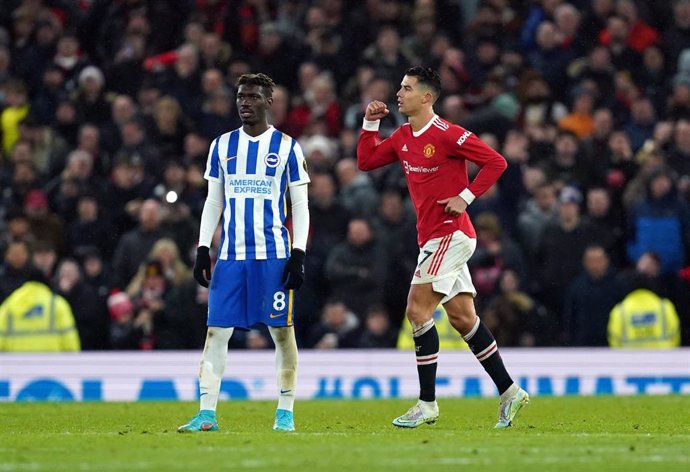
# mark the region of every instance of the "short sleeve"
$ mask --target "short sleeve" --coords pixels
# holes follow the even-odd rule
[[[300,145],[293,137],[293,145],[290,151],[287,162],[287,170],[289,186],[299,185],[309,183],[310,179],[308,175],[307,163]]]
[[[218,148],[219,146],[219,138],[215,138],[209,149],[206,168],[204,176],[206,180],[222,183],[224,179],[222,166],[220,165],[219,152]]]

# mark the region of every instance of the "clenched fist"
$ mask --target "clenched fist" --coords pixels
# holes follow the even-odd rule
[[[380,101],[375,101],[368,103],[365,113],[365,119],[369,121],[374,121],[379,120],[383,118],[390,113],[386,104]]]

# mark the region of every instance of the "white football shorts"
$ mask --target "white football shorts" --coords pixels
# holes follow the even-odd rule
[[[459,230],[443,237],[431,239],[421,248],[416,269],[411,282],[413,284],[422,284],[431,283],[434,291],[445,295],[441,302],[445,303],[460,293],[471,293],[473,297],[476,296],[476,290],[473,284],[467,262],[476,249],[476,239],[470,238]]]

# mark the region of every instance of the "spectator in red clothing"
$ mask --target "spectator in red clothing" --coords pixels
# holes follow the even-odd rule
[[[297,136],[310,131],[310,127],[320,120],[324,122],[326,130],[329,136],[333,137],[337,137],[341,130],[341,110],[336,98],[335,91],[335,85],[330,75],[322,73],[315,77],[304,94],[305,103],[297,106],[291,110],[288,116],[288,121],[297,129]]]
[[[641,53],[649,46],[657,44],[660,39],[660,34],[643,20],[639,18],[638,8],[633,0],[618,0],[616,7],[616,13],[627,20],[629,27],[627,39],[627,45],[636,52]],[[608,28],[600,32],[600,42],[605,45],[609,45],[611,41],[611,33]]]

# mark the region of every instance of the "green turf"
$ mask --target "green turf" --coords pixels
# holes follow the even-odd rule
[[[174,430],[196,412],[196,403],[84,403],[0,404],[0,471],[181,471],[194,470],[303,471],[310,472],[333,471],[363,472],[374,471],[539,471],[690,471],[690,396],[645,396],[637,397],[538,397],[523,411],[512,429],[495,431],[497,399],[441,399],[441,418],[435,426],[426,426],[413,430],[399,430],[390,425],[391,419],[407,410],[411,401],[390,400],[297,402],[296,433],[278,433],[271,431],[274,402],[222,402],[219,411],[220,433],[179,434]]]

